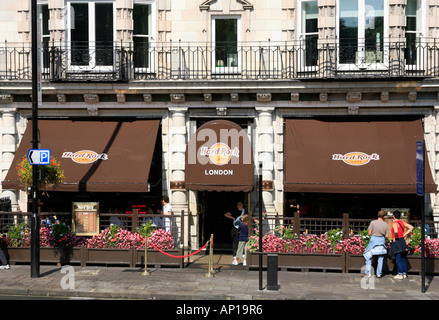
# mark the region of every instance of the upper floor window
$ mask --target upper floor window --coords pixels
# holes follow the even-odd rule
[[[416,64],[418,57],[418,53],[417,51],[419,46],[417,44],[421,35],[422,25],[422,5],[421,0],[407,0],[406,11],[406,32],[405,30],[406,46],[405,55],[406,63],[410,65]]]
[[[153,3],[150,1],[138,1],[134,3],[133,14],[133,20],[134,28],[133,32],[134,54],[134,63],[136,68],[147,68],[151,67],[151,63],[153,59],[150,53],[150,49],[153,38],[153,19],[152,17],[154,12],[153,7]]]
[[[213,51],[214,55],[212,59],[214,65],[214,69],[219,72],[238,72],[240,57],[238,53],[238,44],[240,41],[240,26],[241,22],[240,17],[225,16],[223,17],[212,17],[212,36],[214,49]]]
[[[360,65],[375,63],[384,63],[384,58],[383,52],[384,46],[384,39],[387,35],[388,15],[385,11],[387,10],[387,0],[338,0],[338,26],[339,48],[339,62],[342,64],[355,64]]]
[[[303,50],[302,54],[304,66],[317,66],[318,54],[317,48],[318,38],[318,1],[314,0],[303,0],[298,4],[300,5],[299,10],[299,19],[300,23],[299,40],[301,41],[300,45]]]
[[[114,22],[114,3],[111,1],[81,1],[77,0],[68,2],[67,6],[68,16],[68,37],[70,44],[70,60],[72,66],[94,67],[99,66],[113,66],[113,45],[115,37]]]

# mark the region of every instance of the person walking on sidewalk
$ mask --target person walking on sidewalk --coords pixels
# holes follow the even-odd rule
[[[6,237],[5,239],[4,235],[1,235],[0,238],[0,260],[1,264],[0,266],[0,270],[8,270],[10,269],[10,265],[9,265],[6,254],[4,249],[7,248]]]
[[[231,210],[231,213],[230,211],[225,213],[224,216],[229,219],[233,220],[233,224],[234,223],[236,219],[242,215],[247,214],[248,214],[247,210],[244,207],[243,202],[239,201],[235,210]],[[237,227],[233,225],[231,231],[232,249],[233,261],[235,261],[238,245],[239,239],[238,241],[239,234],[238,229]]]
[[[396,209],[393,213],[394,219],[391,230],[392,237],[391,250],[390,248],[392,258],[396,260],[398,274],[393,278],[401,280],[407,278],[407,264],[406,260],[407,250],[407,245],[405,240],[405,236],[412,232],[413,226],[405,222],[400,220],[401,212]]]
[[[368,233],[371,237],[368,245],[363,254],[365,260],[366,268],[364,276],[371,277],[372,259],[374,255],[378,256],[376,275],[378,278],[382,277],[382,271],[383,267],[384,255],[387,254],[387,251],[385,243],[385,238],[389,236],[390,232],[388,224],[384,221],[384,217],[386,214],[384,211],[380,210],[377,216],[377,220],[373,220],[370,224],[368,228]]]
[[[246,266],[247,246],[248,238],[248,234],[249,218],[248,214],[244,214],[237,218],[234,222],[235,227],[237,226],[239,234],[238,239],[238,247],[236,255],[235,259],[234,257],[233,265],[238,265],[238,259],[242,257],[243,262],[243,266]]]

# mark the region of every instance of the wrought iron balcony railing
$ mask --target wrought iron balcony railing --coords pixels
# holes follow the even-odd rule
[[[434,39],[419,38],[414,43],[407,43],[405,39],[389,40],[370,44],[363,41],[352,41],[320,40],[312,38],[304,41],[276,43],[271,42],[226,44],[169,42],[163,43],[134,42],[130,43],[72,43],[64,44],[44,42],[41,48],[41,71],[43,80],[56,81],[85,81],[184,80],[227,80],[231,79],[244,80],[275,79],[287,80],[304,79],[396,78],[406,77],[439,77],[439,42]],[[14,44],[6,42],[0,45],[0,80],[31,80],[31,48],[29,44]]]

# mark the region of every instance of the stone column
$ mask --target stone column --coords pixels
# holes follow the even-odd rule
[[[5,178],[10,167],[14,165],[13,162],[17,144],[16,133],[16,125],[15,116],[16,112],[15,108],[6,108],[1,110],[0,129],[1,127],[0,136],[0,157],[1,177],[2,181]],[[18,191],[14,190],[2,190],[1,197],[8,197],[11,201],[12,211],[17,211],[19,207],[17,199],[18,199]]]
[[[318,42],[317,46],[318,50],[318,59],[319,71],[322,76],[333,76],[335,71],[334,61],[337,61],[336,52],[336,0],[318,0],[319,15],[318,18]]]
[[[188,108],[186,107],[173,106],[169,108],[170,117],[168,125],[168,172],[170,184],[169,187],[169,196],[174,214],[180,215],[183,209],[187,216],[188,213],[188,203],[187,192],[184,185],[185,181],[185,155],[187,140],[186,117]],[[187,234],[188,222],[186,220],[184,233]]]
[[[262,166],[263,192],[262,192],[264,207],[268,215],[276,215],[276,210],[274,204],[274,148],[274,144],[273,115],[274,107],[262,106],[264,107],[256,107],[257,116],[256,143],[254,144],[256,156],[255,163],[256,168],[259,168],[259,165],[262,161]]]

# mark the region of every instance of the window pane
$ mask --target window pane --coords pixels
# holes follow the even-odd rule
[[[314,32],[318,32],[318,27],[317,23],[318,19],[318,10],[317,1],[311,1],[307,2],[303,2],[302,5],[302,32],[309,33]]]
[[[136,4],[134,6],[133,16],[134,24],[134,35],[150,35],[150,14],[151,14],[150,10],[150,5],[146,5]]]
[[[340,39],[340,58],[339,56],[340,63],[355,63],[356,59],[356,54],[358,50],[358,2],[351,0],[340,0],[340,19],[339,23],[340,27],[339,33]]]
[[[96,32],[95,36],[96,42],[96,65],[112,65],[113,57],[113,3],[95,3],[95,28]]]
[[[134,40],[134,64],[135,68],[148,68],[149,66],[149,42],[148,38],[144,37],[134,37],[133,42]]]
[[[134,35],[133,39],[134,45],[134,66],[137,68],[149,68],[149,38],[146,36],[151,36],[151,26],[150,28],[151,20],[151,6],[142,4],[135,4],[134,7],[133,17],[134,23]]]
[[[383,0],[365,0],[365,36],[366,62],[370,63],[375,62],[381,62],[382,58],[381,54],[383,46],[384,17],[384,7]]]
[[[89,30],[88,3],[71,3],[71,49],[72,47],[71,56],[71,61],[72,65],[89,65],[89,50],[88,46],[89,36]]]
[[[238,19],[215,19],[215,60],[218,67],[224,66],[229,67],[236,67],[238,62],[237,48],[238,34]]]

